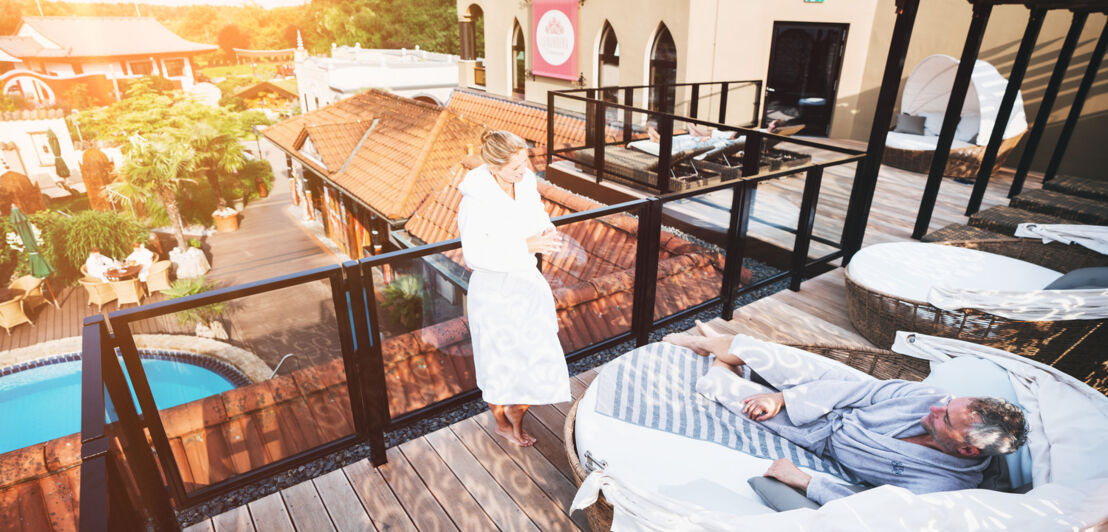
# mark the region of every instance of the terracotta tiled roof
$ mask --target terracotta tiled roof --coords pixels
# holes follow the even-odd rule
[[[448,110],[378,90],[371,90],[315,111],[289,119],[266,129],[264,135],[312,169],[391,220],[407,219],[431,191],[440,189],[450,177],[452,168],[458,160],[479,149],[482,127]],[[322,165],[299,152],[296,142],[306,131],[324,160]],[[358,128],[351,126],[360,121],[373,126],[369,134],[350,142]],[[327,161],[328,153],[332,159],[342,158],[338,166]]]
[[[305,127],[294,145],[298,150],[302,149],[304,139],[311,139],[312,143],[320,154],[322,162],[328,171],[332,173],[338,172],[349,158],[372,124],[370,120],[359,120],[354,122],[327,124]]]
[[[61,50],[46,48],[39,49],[32,57],[44,56],[61,57],[105,57],[181,53],[203,53],[217,50],[218,46],[192,42],[179,37],[152,17],[116,17],[70,16],[46,17],[24,16],[20,28],[25,24],[59,46]]]

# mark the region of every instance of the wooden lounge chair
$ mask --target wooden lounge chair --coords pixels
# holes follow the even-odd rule
[[[117,300],[117,295],[109,284],[95,278],[89,277],[84,277],[78,281],[85,289],[89,295],[88,305],[98,304],[98,312],[102,311],[102,305]]]
[[[137,278],[123,281],[113,281],[109,283],[117,298],[117,306],[121,308],[123,304],[132,303],[140,305],[141,301],[145,294],[142,284]]]
[[[930,372],[929,362],[889,351],[874,349],[795,345],[797,348],[835,360],[881,379],[901,379],[921,382]],[[576,485],[580,486],[589,473],[580,462],[576,446],[575,425],[578,406],[580,398],[570,409],[566,416],[563,428],[564,448]],[[590,526],[594,530],[611,530],[614,508],[601,495],[597,502],[583,509]]]
[[[45,280],[28,275],[17,279],[9,284],[8,289],[24,296],[24,308],[31,310],[45,303],[51,302],[45,296],[42,288]],[[57,309],[58,305],[55,300],[54,304]]]
[[[169,276],[171,261],[158,261],[150,266],[147,275],[146,285],[147,293],[161,292],[170,288],[170,280]]]
[[[604,162],[605,178],[613,178],[631,185],[644,185],[654,189],[658,187],[657,176],[659,160],[657,156],[632,149],[624,149],[617,147],[610,147],[604,151]],[[695,157],[711,150],[712,146],[704,146],[675,153],[671,156],[670,169],[671,182],[676,183],[678,179],[699,178],[701,174],[694,165],[686,164]],[[574,151],[573,160],[577,163],[592,167],[594,163],[593,148],[586,148]]]
[[[18,295],[10,300],[0,303],[0,326],[4,327],[8,335],[11,336],[10,329],[23,323],[30,323],[33,327],[34,324],[24,311],[22,295]]]

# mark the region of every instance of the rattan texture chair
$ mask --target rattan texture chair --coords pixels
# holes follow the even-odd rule
[[[117,296],[115,292],[109,284],[98,279],[90,277],[84,277],[78,281],[85,289],[88,294],[88,305],[96,304],[98,307],[98,312],[102,311],[102,306],[116,300]]]
[[[40,305],[51,302],[44,296],[43,289],[44,280],[30,275],[25,275],[11,282],[8,287],[11,291],[22,294],[24,299],[24,308],[28,310],[32,310]],[[53,303],[57,308],[57,302]]]
[[[152,294],[155,292],[160,292],[170,288],[170,271],[171,261],[157,261],[149,267],[147,275],[146,285],[147,293]]]
[[[856,330],[867,339],[882,348],[891,347],[897,330],[903,330],[979,343],[1028,357],[1051,365],[1087,383],[1098,370],[1094,367],[1103,359],[1103,344],[1108,338],[1108,320],[1027,321],[1013,320],[976,310],[944,311],[924,301],[908,300],[866,287],[851,277],[848,268],[844,273],[847,291],[847,307],[850,320]],[[1010,257],[1062,272],[1084,267],[1108,265],[1108,257],[1098,254],[1094,256],[1077,246],[1056,247],[1042,244],[1041,240],[1006,238],[993,240],[942,242],[937,244],[963,247]]]
[[[835,360],[881,379],[899,379],[920,381],[928,375],[930,370],[929,362],[889,351],[869,348],[794,345],[794,347]],[[580,486],[588,474],[578,458],[575,436],[575,420],[580,397],[567,413],[563,430],[564,448],[576,485]],[[595,503],[584,510],[591,529],[597,531],[611,530],[614,509],[611,504],[601,495]]]
[[[0,326],[4,327],[9,337],[12,328],[24,323],[28,323],[34,326],[34,324],[24,311],[23,301],[25,297],[18,295],[10,300],[0,303]]]
[[[140,306],[145,293],[142,283],[136,278],[122,281],[113,281],[109,283],[117,298],[117,306],[122,309],[122,305],[132,303]]]

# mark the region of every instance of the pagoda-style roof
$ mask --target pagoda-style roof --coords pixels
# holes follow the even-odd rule
[[[42,17],[28,16],[23,18],[15,39],[10,37],[0,40],[0,48],[11,55],[23,58],[90,58],[204,53],[217,50],[218,46],[192,42],[178,36],[152,17],[109,17],[75,16]],[[27,37],[40,47],[36,49],[26,41]]]

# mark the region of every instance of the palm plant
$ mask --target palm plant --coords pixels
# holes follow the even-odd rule
[[[120,171],[127,181],[110,185],[114,191],[128,198],[145,197],[153,197],[160,201],[165,208],[173,228],[178,247],[181,251],[187,248],[176,194],[185,183],[194,181],[188,177],[194,170],[194,153],[191,147],[166,135],[158,135],[147,140],[137,136],[133,138],[127,156],[127,160]]]
[[[214,124],[207,121],[195,123],[188,131],[190,145],[195,155],[195,165],[197,172],[206,177],[217,199],[224,199],[221,184],[221,176],[239,171],[247,163],[243,147],[234,133],[226,124]]]

